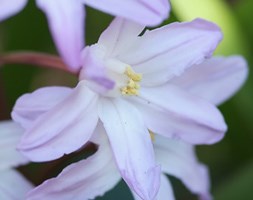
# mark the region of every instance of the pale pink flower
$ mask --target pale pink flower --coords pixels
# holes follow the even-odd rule
[[[118,183],[121,178],[114,160],[113,153],[107,141],[103,127],[98,125],[91,141],[100,145],[96,153],[85,160],[80,161],[69,166],[57,177],[46,181],[28,194],[28,200],[35,200],[44,199],[53,200],[57,199],[66,200],[70,200],[73,196],[78,200],[94,199],[96,197],[101,196],[106,192],[114,187]],[[245,80],[247,73],[247,65],[244,59],[239,56],[232,56],[227,58],[221,57],[216,57],[209,59],[198,65],[193,66],[179,77],[174,78],[173,82],[180,86],[181,88],[199,96],[217,105],[228,99],[238,90]],[[208,171],[206,167],[198,162],[195,155],[193,146],[184,142],[165,138],[155,134],[153,142],[156,160],[161,166],[162,172],[179,178],[191,192],[198,195],[202,199],[207,200],[212,199],[208,189],[210,189]],[[173,190],[168,179],[163,175],[161,175],[161,183],[159,191],[156,197],[157,200],[174,200]],[[44,93],[43,100],[47,100],[51,102],[60,101],[60,96],[56,99],[48,94]],[[140,200],[140,198],[133,190],[134,200]],[[27,105],[32,103],[33,98],[28,98]],[[51,88],[51,95],[55,89]],[[45,104],[41,102],[41,105]],[[62,97],[65,98],[64,94]]]
[[[144,25],[158,25],[162,20],[167,19],[170,8],[168,0],[150,0],[146,1],[132,0],[126,0],[122,1],[114,0],[36,0],[38,7],[46,13],[53,38],[60,54],[72,71],[78,71],[81,65],[80,52],[84,46],[84,23],[85,13],[84,4],[101,10],[110,14],[120,16],[135,21]],[[24,8],[28,0],[1,0],[0,5],[0,21],[5,19],[15,14]]]
[[[149,134],[149,130],[168,138],[175,138],[193,144],[211,144],[220,140],[224,135],[226,127],[222,116],[215,106],[202,98],[192,94],[190,89],[185,90],[181,81],[195,81],[183,75],[195,64],[200,63],[210,56],[222,37],[219,28],[215,25],[204,20],[198,19],[188,23],[174,23],[159,29],[147,32],[142,37],[138,36],[143,27],[134,23],[117,18],[101,36],[97,44],[83,49],[83,67],[80,74],[80,81],[75,89],[61,87],[52,87],[44,88],[23,96],[18,100],[12,114],[14,120],[22,124],[26,131],[18,148],[33,161],[43,161],[56,159],[64,154],[68,154],[82,147],[92,136],[99,120],[101,121],[107,133],[117,165],[122,176],[129,186],[133,190],[143,199],[154,199],[159,188],[160,176],[160,168],[156,163],[151,139]],[[245,80],[245,62],[240,57],[220,58],[204,62],[202,66],[204,74],[212,79],[199,79],[199,82],[206,81],[205,88],[217,90],[211,83],[219,80],[221,84],[231,82],[227,87],[232,88],[224,91],[224,96],[229,96]],[[234,59],[238,63],[227,70],[227,62]],[[210,73],[206,66],[210,66],[209,62],[218,64]],[[219,70],[225,72],[217,77]],[[40,114],[39,118],[33,120]]]
[[[19,153],[16,149],[17,144],[20,139],[21,135],[25,130],[15,123],[10,121],[2,121],[0,124],[0,149],[1,147],[0,156],[1,161],[0,164],[0,199],[5,200],[24,200],[27,192],[32,189],[32,184],[27,180],[18,172],[13,168],[18,166],[23,165],[28,163],[28,159]]]

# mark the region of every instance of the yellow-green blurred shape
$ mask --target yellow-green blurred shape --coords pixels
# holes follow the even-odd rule
[[[218,24],[221,28],[224,35],[223,40],[216,51],[216,54],[230,55],[233,54],[241,54],[248,55],[248,45],[244,38],[245,38],[237,20],[228,4],[222,0],[171,0],[172,10],[179,19],[183,21],[189,21],[199,17],[209,20]]]

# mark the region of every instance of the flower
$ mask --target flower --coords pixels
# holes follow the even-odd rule
[[[25,199],[25,196],[28,191],[32,189],[31,183],[26,180],[22,175],[12,168],[21,165],[28,163],[28,159],[21,155],[15,148],[24,130],[19,126],[15,123],[10,121],[4,121],[0,123],[0,139],[1,137],[0,144],[1,149],[0,156],[1,160],[0,167],[0,199],[8,200],[9,199],[14,199],[21,200]]]
[[[50,179],[27,194],[27,200],[31,200],[46,199],[50,200],[57,199],[62,199],[66,200],[71,199],[74,195],[77,200],[81,199],[86,200],[95,198],[102,195],[114,187],[119,182],[121,178],[114,161],[113,154],[104,130],[102,126],[98,126],[92,139],[93,142],[99,145],[98,151],[93,155],[86,159],[70,165],[63,170],[62,173],[55,178]],[[209,189],[209,179],[207,169],[206,167],[198,162],[195,156],[193,146],[182,142],[156,135],[156,139],[154,141],[154,148],[157,162],[162,165],[162,171],[167,174],[175,176],[182,180],[191,191],[198,194],[206,199],[210,198]],[[161,178],[161,186],[156,198],[158,200],[174,200],[174,194],[170,183],[166,176],[162,173]],[[132,191],[135,200],[140,200],[140,197]]]
[[[55,178],[46,181],[28,194],[28,200],[47,199],[72,199],[73,195],[77,199],[93,199],[98,196],[102,196],[106,192],[114,187],[119,182],[120,178],[113,156],[105,131],[100,124],[96,129],[91,141],[99,145],[98,151],[87,159],[73,164],[65,168],[62,173]],[[176,84],[181,86],[181,88],[201,97],[217,105],[227,100],[238,90],[245,80],[247,75],[247,65],[244,59],[239,56],[232,56],[227,58],[221,57],[216,57],[209,59],[198,65],[193,66],[180,76],[173,79]],[[194,193],[199,195],[201,199],[211,199],[209,192],[209,180],[207,168],[203,165],[199,164],[194,154],[194,147],[184,142],[166,138],[155,134],[153,142],[157,163],[161,164],[162,172],[177,177],[185,184],[188,189]],[[168,179],[163,175],[161,175],[161,185],[157,196],[157,200],[165,200],[163,199],[173,200],[174,196]],[[61,101],[61,96],[55,96],[45,93],[40,93],[44,95],[39,105],[44,105],[44,99],[50,102]],[[33,98],[27,98],[26,105],[31,105]],[[135,200],[141,199],[132,190]],[[52,94],[56,88],[50,88]],[[63,94],[62,98],[65,98],[67,94]],[[37,104],[37,109],[42,107]],[[40,115],[42,113],[34,112]],[[31,120],[27,119],[27,122]]]
[[[24,95],[17,101],[12,114],[14,120],[27,129],[18,147],[27,157],[34,161],[43,161],[56,159],[64,154],[68,154],[82,147],[92,136],[99,121],[101,121],[107,133],[114,156],[121,175],[128,185],[143,199],[154,199],[159,188],[160,176],[160,167],[156,164],[152,142],[150,137],[149,130],[165,137],[181,140],[193,144],[211,144],[220,140],[224,135],[226,127],[222,116],[215,106],[207,101],[187,91],[179,84],[174,83],[178,79],[194,65],[200,63],[210,56],[222,37],[219,28],[215,25],[200,18],[188,23],[175,23],[156,30],[150,31],[139,37],[143,27],[137,24],[117,18],[101,36],[97,44],[83,49],[83,67],[80,73],[80,80],[76,88],[53,87],[43,88],[31,94]],[[233,80],[235,85],[239,85],[241,79],[235,80],[229,76],[233,71],[223,74]],[[236,71],[242,71],[241,65]],[[39,114],[41,114],[35,121],[34,118]],[[214,69],[214,74],[219,73]],[[223,63],[223,58],[219,62]],[[225,93],[230,95],[229,91]],[[236,87],[232,85],[228,87]]]
[[[59,52],[62,57],[69,66],[72,71],[79,71],[81,64],[79,54],[84,46],[84,24],[85,12],[83,4],[93,7],[114,15],[121,16],[145,25],[158,25],[162,20],[167,19],[170,8],[168,0],[151,0],[147,2],[134,0],[129,1],[101,0],[37,0],[37,6],[46,13],[53,38]],[[26,0],[2,0],[0,4],[0,21],[5,19],[13,15],[22,10],[28,1]]]

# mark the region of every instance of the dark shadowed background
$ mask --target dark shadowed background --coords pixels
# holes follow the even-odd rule
[[[197,147],[197,152],[200,160],[209,166],[212,180],[212,192],[216,200],[253,200],[253,78],[250,71],[248,80],[242,90],[231,99],[220,107],[224,115],[229,128],[225,138],[220,143],[210,146],[201,146]],[[233,0],[228,1],[222,0],[172,0],[172,5],[173,11],[170,18],[165,23],[190,20],[196,17],[203,17],[214,21],[220,25],[224,33],[224,41],[219,48],[216,53],[225,55],[242,54],[248,59],[249,66],[253,66],[253,22],[252,18],[253,0]],[[34,1],[29,1],[29,5],[19,14],[5,21],[0,24],[0,52],[5,53],[18,50],[28,50],[39,51],[57,54],[49,32],[44,14],[36,8]],[[12,106],[20,95],[24,93],[30,92],[39,87],[47,85],[63,85],[74,86],[76,82],[76,78],[63,72],[56,70],[43,69],[32,66],[22,65],[7,65],[0,68],[0,120],[9,119]],[[95,10],[87,8],[86,39],[86,43],[89,44],[95,43],[101,33],[111,21],[112,17]],[[43,174],[47,177],[55,176],[56,173],[71,160],[67,159],[45,164],[32,164],[27,167],[21,167],[20,170],[36,184],[40,183],[44,180]],[[96,198],[100,200],[112,199],[131,200],[132,198],[124,182],[121,182],[115,189],[109,192],[102,198]],[[197,198],[194,195],[190,194],[180,182],[174,178],[170,177],[178,200],[193,200]]]

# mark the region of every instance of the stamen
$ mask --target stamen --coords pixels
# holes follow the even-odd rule
[[[126,69],[125,73],[128,77],[134,81],[139,82],[142,80],[142,75],[134,72],[132,68],[131,68],[129,65]]]
[[[142,78],[142,75],[134,72],[130,66],[126,67],[126,69],[124,73],[126,74],[129,79],[129,80],[126,86],[121,88],[120,90],[123,95],[138,95],[139,93],[138,88],[139,90],[140,86],[138,82],[140,82]]]
[[[154,142],[155,140],[155,134],[150,130],[149,129],[149,133],[152,141]]]
[[[128,82],[127,86],[126,86],[122,88],[121,89],[121,93],[125,95],[138,95],[138,90],[140,87],[140,85],[132,80],[131,78]]]

